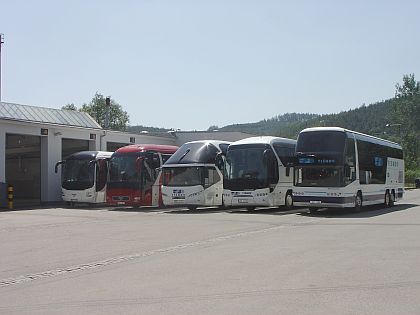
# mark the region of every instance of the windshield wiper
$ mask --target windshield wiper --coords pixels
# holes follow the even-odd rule
[[[191,149],[189,147],[183,155],[182,155],[178,161],[178,163],[189,153]]]

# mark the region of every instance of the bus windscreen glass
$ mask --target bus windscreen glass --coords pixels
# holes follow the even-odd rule
[[[95,164],[86,159],[68,159],[65,164],[65,165],[62,177],[62,188],[69,190],[83,190],[94,186],[94,170]]]
[[[136,169],[136,161],[139,156],[138,154],[132,155],[124,154],[126,155],[117,155],[113,156],[110,160],[109,166],[109,170],[110,182],[129,182],[140,181],[138,172]]]
[[[296,152],[314,153],[319,152],[343,152],[345,143],[346,134],[342,132],[336,131],[318,131],[314,132],[303,132],[299,134],[296,150]]]

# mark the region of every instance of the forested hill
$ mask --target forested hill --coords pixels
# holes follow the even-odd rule
[[[229,125],[224,127],[218,128],[221,131],[239,131],[257,135],[280,135],[286,132],[290,125],[303,123],[310,120],[315,119],[320,115],[313,114],[302,113],[287,113],[282,115],[278,115],[271,118],[262,120],[258,122],[252,123],[239,124]]]
[[[397,130],[394,128],[386,127],[387,124],[391,126],[394,122],[394,114],[395,108],[394,99],[392,99],[365,106],[335,114],[320,115],[304,121],[293,122],[285,125],[278,125],[277,129],[273,129],[271,134],[278,136],[289,138],[296,138],[299,131],[305,128],[311,127],[328,126],[341,127],[372,135],[379,136],[396,135]]]

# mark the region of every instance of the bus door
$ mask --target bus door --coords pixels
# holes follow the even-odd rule
[[[159,191],[160,193],[159,176],[160,158],[158,153],[152,152],[148,152],[143,162],[142,173],[142,199],[144,205],[159,206]]]
[[[108,171],[108,161],[105,159],[101,159],[97,161],[96,166],[96,176],[95,180],[96,184],[96,191],[97,195],[96,198],[96,202],[105,202],[106,200],[106,187]]]

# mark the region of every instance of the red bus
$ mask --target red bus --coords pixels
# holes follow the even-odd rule
[[[117,206],[131,206],[135,207],[146,206],[158,206],[162,205],[161,186],[161,167],[172,154],[175,153],[178,147],[169,145],[139,144],[124,146],[113,153],[109,161],[109,178],[107,188],[107,204]]]

